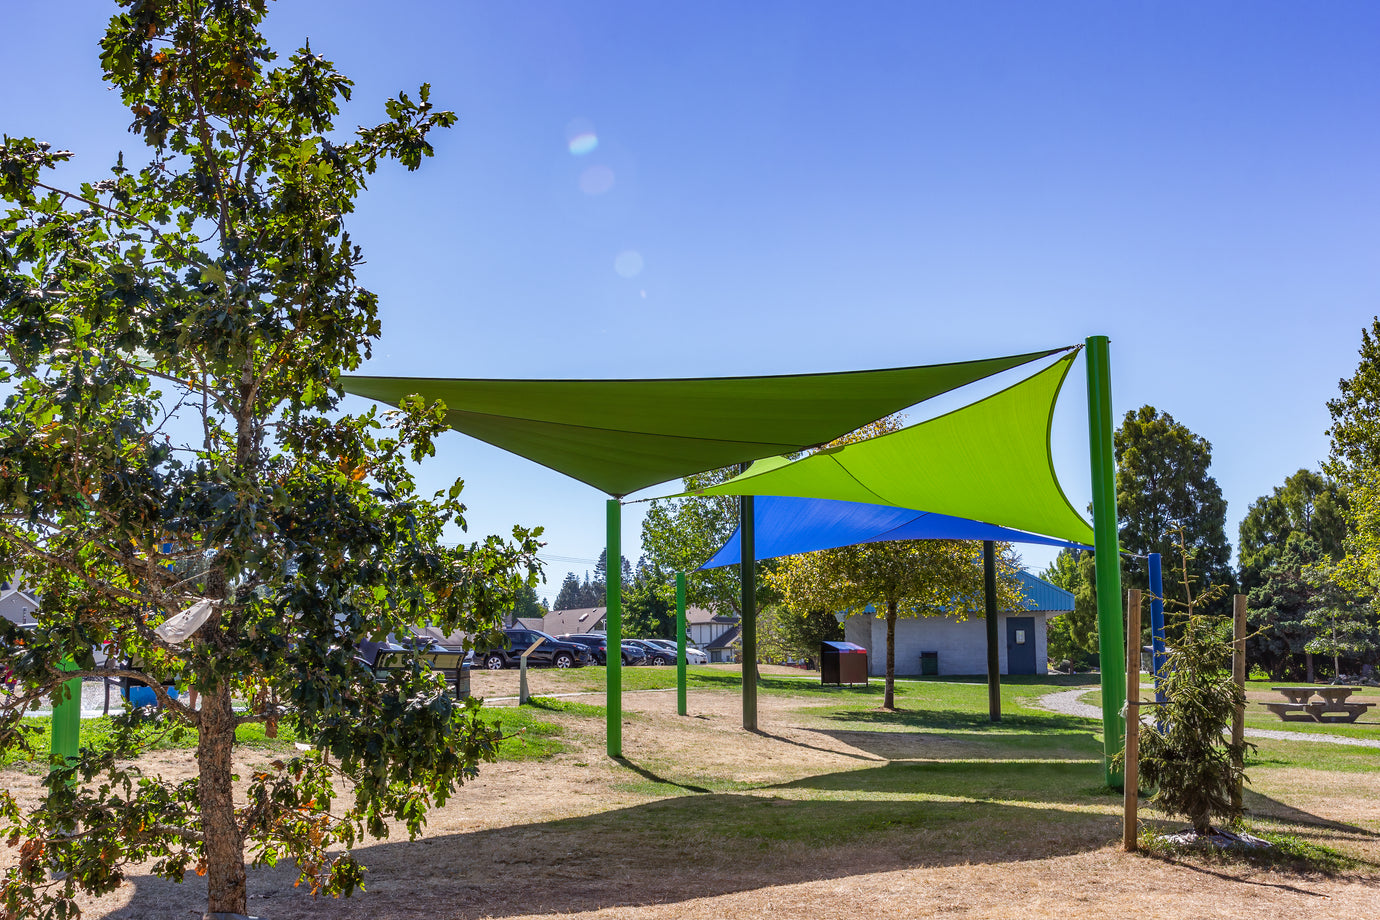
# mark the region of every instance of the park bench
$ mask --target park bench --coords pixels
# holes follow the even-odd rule
[[[434,648],[415,652],[409,649],[380,645],[374,652],[372,661],[366,657],[362,659],[379,682],[385,681],[393,670],[401,668],[411,668],[414,655],[424,665],[443,673],[452,696],[459,700],[470,696],[470,667],[465,661],[465,652]]]

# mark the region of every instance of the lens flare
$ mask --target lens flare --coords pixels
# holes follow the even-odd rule
[[[591,131],[578,134],[570,139],[568,143],[569,152],[576,156],[583,156],[593,152],[598,146],[598,137]]]
[[[579,179],[579,186],[585,194],[593,196],[601,195],[612,189],[615,183],[615,174],[608,166],[596,165],[590,167],[583,172]]]
[[[637,250],[624,250],[615,257],[614,264],[615,271],[622,277],[631,279],[640,274],[643,269],[644,263],[643,256]]]

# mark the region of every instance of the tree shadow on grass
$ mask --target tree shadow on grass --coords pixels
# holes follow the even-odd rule
[[[995,761],[893,762],[877,767],[812,776],[768,787],[772,789],[807,789],[821,792],[940,796],[990,802],[1086,805],[1105,800],[1110,793],[1103,788],[1101,759],[1066,762],[1016,761]]]
[[[1110,816],[985,801],[931,801],[887,796],[847,801],[732,794],[709,794],[671,798],[591,815],[445,835],[414,842],[385,842],[355,851],[369,869],[365,892],[346,900],[310,900],[283,868],[252,871],[250,912],[283,920],[372,918],[385,909],[389,916],[460,920],[672,903],[778,886],[913,868],[1024,861],[1070,855],[1099,848],[1115,836],[1116,821]],[[114,916],[185,919],[189,892],[157,879],[138,879],[132,903]]]
[[[1369,829],[1316,815],[1286,804],[1268,796],[1253,791],[1248,787],[1244,790],[1243,802],[1248,816],[1330,831],[1336,834],[1361,839],[1373,839],[1380,838],[1380,833]]]
[[[893,729],[929,730],[933,729],[970,731],[976,733],[1009,733],[1013,731],[1038,732],[1082,732],[1089,721],[1080,717],[1051,713],[1047,714],[1015,713],[1003,714],[1000,722],[992,722],[987,713],[945,709],[926,708],[922,709],[880,710],[841,710],[829,713],[813,712],[821,721],[870,725]]]

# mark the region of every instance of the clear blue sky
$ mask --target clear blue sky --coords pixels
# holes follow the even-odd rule
[[[1325,402],[1355,366],[1360,331],[1380,308],[1380,5],[1373,3],[1054,2],[459,2],[294,2],[273,4],[269,30],[284,52],[305,37],[358,83],[343,125],[378,121],[384,96],[430,81],[434,100],[461,117],[419,173],[379,175],[351,227],[369,258],[363,281],[382,296],[384,336],[368,372],[435,376],[632,377],[806,372],[927,363],[990,356],[1111,336],[1116,413],[1152,403],[1211,441],[1232,540],[1248,503],[1327,454]],[[80,154],[72,174],[97,177],[120,148],[141,159],[117,99],[100,85],[96,45],[110,9],[104,2],[9,0],[0,53],[10,78],[0,102],[0,131],[44,138]],[[473,536],[521,523],[547,526],[550,597],[567,569],[587,569],[603,544],[603,496],[529,463],[453,434],[425,473],[430,484],[463,474]],[[1089,501],[1082,364],[1067,388],[1054,432],[1056,466],[1076,507]],[[623,543],[635,558],[639,515],[630,511]]]

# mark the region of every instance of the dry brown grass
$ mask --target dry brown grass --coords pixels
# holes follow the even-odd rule
[[[1165,918],[1266,916],[1272,919],[1380,916],[1380,881],[1368,870],[1342,877],[1300,876],[1233,865],[1176,863],[1118,852],[1119,800],[1087,788],[1087,764],[1070,764],[1071,789],[1056,788],[1037,802],[996,785],[952,795],[896,793],[894,778],[979,770],[990,749],[941,733],[821,731],[798,712],[804,700],[769,693],[760,699],[762,732],[743,732],[739,699],[730,692],[696,691],[688,719],[675,715],[675,693],[637,693],[626,696],[625,763],[605,758],[601,720],[554,713],[549,718],[567,725],[567,751],[543,761],[493,765],[432,818],[423,840],[379,842],[360,850],[369,890],[346,901],[315,900],[293,887],[288,868],[251,872],[251,911],[269,920],[324,918],[462,920],[559,914],[644,920],[760,916],[815,918],[910,917],[1065,917],[1074,912]],[[1364,859],[1380,862],[1380,797],[1374,774],[1264,768],[1258,771],[1251,805],[1274,822]],[[185,920],[205,904],[199,879],[176,885],[144,877],[87,907],[87,917]],[[516,676],[476,675],[476,690],[498,697]],[[558,691],[562,678],[542,672],[531,675],[535,692]],[[187,769],[187,754],[157,754],[162,768]],[[839,833],[855,812],[867,833]],[[35,778],[9,772],[10,782],[35,788]],[[816,819],[829,837],[809,831]]]

